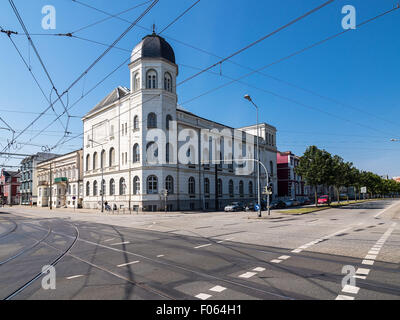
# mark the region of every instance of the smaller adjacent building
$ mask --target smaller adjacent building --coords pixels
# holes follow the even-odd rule
[[[304,196],[308,196],[310,194],[309,189],[305,184],[305,183],[302,179],[302,177],[296,174],[295,169],[298,165],[299,161],[299,157],[295,155],[290,151],[285,152],[278,152],[277,155],[278,186],[278,197],[293,198]]]
[[[83,170],[82,166],[83,162],[83,150],[82,149],[41,162],[37,166],[37,176],[38,200],[37,205],[40,207],[46,207],[50,206],[57,207],[62,207],[77,208],[82,207],[83,197]]]
[[[7,171],[2,168],[0,179],[0,204],[16,205],[19,204],[19,200],[20,196],[19,192],[20,182],[20,173],[15,171]]]
[[[37,205],[37,172],[37,163],[56,157],[57,155],[49,153],[39,153],[27,157],[21,161],[20,170],[21,181],[20,190],[20,205]]]

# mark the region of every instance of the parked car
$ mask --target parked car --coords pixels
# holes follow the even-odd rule
[[[284,200],[284,202],[287,208],[288,207],[292,207],[293,205],[293,201],[291,200]]]
[[[319,196],[318,199],[317,203],[320,204],[329,204],[329,196],[327,195],[321,195],[323,196]]]
[[[286,206],[285,202],[284,202],[280,200],[275,200],[270,203],[270,208],[273,209],[279,209],[286,208]]]
[[[296,206],[300,205],[300,202],[296,199],[293,198],[289,200],[292,201],[292,206]]]
[[[242,204],[238,202],[234,202],[230,204],[226,206],[225,205],[224,211],[226,212],[230,212],[243,211],[244,208]]]
[[[249,204],[245,205],[245,211],[255,211],[255,203],[247,203]]]
[[[299,199],[300,205],[307,205],[311,204],[311,200],[307,197],[304,197]]]

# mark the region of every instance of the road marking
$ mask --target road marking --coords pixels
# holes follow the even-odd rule
[[[358,268],[356,272],[356,274],[368,275],[370,271],[370,269],[362,268]]]
[[[374,263],[374,261],[372,260],[364,260],[363,259],[362,264],[369,265],[373,265]]]
[[[382,211],[374,216],[374,218],[377,218],[378,217],[385,212],[391,208],[395,205],[399,203],[398,202],[397,200],[395,203],[386,208]]]
[[[360,279],[364,279],[365,281],[366,277],[366,276],[355,275],[352,277]]]
[[[265,268],[261,267],[257,267],[253,269],[253,271],[260,272],[262,272],[266,270]]]
[[[208,294],[202,293],[199,294],[195,296],[195,297],[202,300],[205,300],[213,296]]]
[[[113,244],[110,245],[116,246],[117,245],[121,245],[128,244],[131,242],[127,241],[126,242],[122,242]]]
[[[163,257],[165,256],[161,254],[162,255],[157,255],[158,258]]]
[[[72,276],[65,278],[69,280],[81,277],[85,276],[83,275],[74,275],[76,276]]]
[[[226,288],[218,285],[210,289],[210,291],[218,292],[219,293],[225,290],[226,290]]]
[[[357,294],[360,288],[355,286],[347,285],[341,290],[344,292],[348,293]]]
[[[380,250],[370,250],[368,253],[368,254],[373,255],[378,255]]]
[[[365,258],[367,260],[375,260],[377,256],[375,255],[366,255]]]
[[[197,249],[205,247],[213,245],[210,243],[208,244],[200,245],[196,247],[193,248]]]
[[[286,260],[290,258],[290,256],[284,255],[282,257],[281,255],[278,259],[282,260]]]
[[[108,242],[114,240],[116,238],[110,238],[112,239],[108,239],[103,242]]]
[[[303,251],[300,249],[296,249],[294,250],[290,251],[293,253],[299,253]]]
[[[226,239],[222,240],[216,242],[218,243],[223,243],[223,242],[232,240],[235,238],[227,238],[229,239]]]
[[[132,262],[126,263],[118,265],[117,266],[117,267],[121,267],[133,264],[139,263],[141,261],[134,261]]]
[[[279,263],[283,261],[278,259],[274,259],[269,262],[275,263]]]
[[[257,272],[247,272],[238,276],[241,278],[249,278],[257,274],[255,273]]]
[[[338,295],[335,300],[354,300],[355,298],[350,296],[342,295]]]

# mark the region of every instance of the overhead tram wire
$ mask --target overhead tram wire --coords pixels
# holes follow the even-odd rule
[[[131,24],[114,42],[111,46],[104,51],[78,78],[72,82],[72,84],[61,94],[60,98],[57,99],[48,107],[37,117],[24,129],[26,130],[29,128],[45,113],[61,98],[68,92],[101,60],[112,48],[115,45],[138,23],[160,0],[154,0],[149,7],[147,7],[145,11],[133,22]],[[14,139],[15,141],[20,136],[21,136],[24,131],[16,136]],[[4,148],[6,149],[9,145]],[[64,111],[62,115],[66,112]]]
[[[123,62],[107,75],[93,87],[83,95],[68,108],[70,109],[80,102],[80,101],[96,88],[103,82],[128,62],[134,54],[138,53],[136,52],[132,52],[127,59],[123,61]],[[193,5],[192,5],[177,17],[179,17],[179,19],[176,18],[172,21],[175,23],[181,18],[191,9],[195,6]],[[169,23],[166,27],[165,26],[159,34],[165,32],[171,25],[172,27],[172,23]],[[42,132],[51,126],[55,121],[52,121],[46,128],[42,130]],[[40,131],[39,133],[29,140],[29,142],[31,141],[39,135],[40,135]],[[56,148],[57,146],[61,144],[61,142],[58,142],[52,149]],[[158,96],[156,96],[150,99],[151,100]],[[198,0],[195,4],[199,3],[199,1]]]
[[[64,126],[65,132],[65,136],[67,135],[68,131],[69,118],[69,114],[66,106],[61,98],[59,93],[52,78],[49,73],[31,37],[17,8],[15,5],[13,0],[9,0],[9,2],[21,26],[24,31],[29,42],[35,53],[46,75],[52,86],[52,90],[54,90],[58,97],[63,107],[67,114],[67,123],[65,127]],[[54,109],[53,107],[53,111],[55,112]],[[47,101],[51,103],[49,100]]]
[[[33,78],[35,82],[39,88],[42,94],[46,100],[49,104],[51,103],[40,84],[32,70],[31,66],[30,68],[26,60],[23,56],[16,44],[13,40],[10,33],[7,33],[8,37],[16,50],[21,59]],[[58,115],[54,109],[53,107],[52,109],[53,111],[56,116],[58,116]],[[60,121],[60,122],[64,129],[66,129],[65,128],[61,120]],[[0,25],[0,29],[4,31],[4,30]],[[3,111],[5,110],[0,110]]]

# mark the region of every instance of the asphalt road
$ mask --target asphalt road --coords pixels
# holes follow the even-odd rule
[[[250,219],[247,213],[213,213],[186,215],[109,216],[63,212],[51,212],[47,209],[0,208],[0,298],[5,299],[146,299],[178,300],[187,299],[216,300],[259,299],[263,300],[278,299],[284,300],[307,299],[400,299],[400,201],[380,200],[300,216],[276,215],[269,219]],[[42,289],[42,268],[47,265],[55,266],[56,275],[56,289]]]

